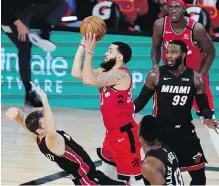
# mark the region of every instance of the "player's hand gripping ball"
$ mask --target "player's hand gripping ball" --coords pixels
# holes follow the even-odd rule
[[[83,36],[87,36],[85,35],[91,32],[93,36],[94,32],[96,36],[96,41],[99,41],[100,40],[105,36],[107,28],[105,22],[100,18],[96,16],[88,16],[90,17],[86,17],[82,22],[80,26],[80,32]]]

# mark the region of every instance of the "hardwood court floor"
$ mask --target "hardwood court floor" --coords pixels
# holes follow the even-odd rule
[[[1,135],[2,135],[1,142],[1,185],[19,185],[24,183],[29,184],[33,184],[31,181],[35,180],[44,184],[45,185],[72,185],[71,180],[61,174],[62,170],[53,163],[48,160],[43,154],[41,154],[37,146],[34,142],[25,132],[21,126],[15,122],[6,120],[4,116],[8,106],[2,106]],[[96,154],[95,149],[101,146],[105,133],[100,113],[97,111],[81,110],[54,108],[53,112],[55,116],[57,129],[63,130],[72,136],[75,141],[82,145],[91,157],[93,161],[98,161],[99,159]],[[207,166],[212,170],[207,171],[207,185],[219,185],[219,159],[212,145],[207,131],[203,125],[197,120],[195,124],[198,135],[201,139],[204,150],[209,163]],[[189,184],[190,179],[187,173],[184,173],[184,179],[186,184]],[[138,114],[137,118],[138,122],[141,117]]]

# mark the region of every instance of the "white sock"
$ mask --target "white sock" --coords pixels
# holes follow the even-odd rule
[[[132,186],[136,185],[136,186],[140,185],[144,185],[144,183],[143,179],[137,180],[136,180],[134,176],[131,176],[129,182],[128,183]]]
[[[102,162],[101,171],[107,176],[112,179],[117,180],[119,180],[117,178],[117,174],[116,167],[104,162],[103,160]]]

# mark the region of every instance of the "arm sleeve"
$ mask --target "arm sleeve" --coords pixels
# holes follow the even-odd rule
[[[137,113],[143,109],[150,99],[154,94],[155,90],[153,89],[151,89],[144,85],[141,90],[140,94],[138,96],[134,101],[135,109],[135,113]]]
[[[209,106],[208,98],[206,94],[197,94],[195,97],[196,101],[200,111],[200,115],[204,117],[206,119],[212,119],[213,114],[213,110],[212,112]]]

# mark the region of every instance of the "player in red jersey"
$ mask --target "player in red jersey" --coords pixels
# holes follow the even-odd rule
[[[167,7],[169,15],[163,18],[157,20],[154,24],[152,51],[151,55],[154,67],[156,68],[159,63],[161,56],[161,52],[160,48],[163,47],[162,54],[162,58],[165,65],[166,61],[166,50],[168,43],[172,40],[183,40],[185,44],[186,44],[188,48],[188,52],[186,62],[186,66],[194,70],[200,74],[204,76],[204,78],[206,85],[206,90],[208,97],[210,108],[214,111],[213,99],[209,84],[208,71],[211,66],[213,61],[215,57],[215,48],[212,41],[210,37],[206,32],[205,29],[201,23],[196,22],[192,19],[184,16],[185,8],[185,3],[181,0],[169,0]],[[199,114],[199,111],[196,101],[194,104],[195,109]]]
[[[103,143],[103,147],[97,151],[99,156],[105,163],[116,166],[116,171],[118,175],[118,179],[130,181],[128,183],[138,183],[142,182],[141,167],[141,158],[140,153],[141,145],[137,135],[138,125],[134,119],[134,106],[131,93],[132,83],[130,72],[124,65],[131,59],[132,53],[131,48],[126,43],[120,42],[113,42],[104,56],[104,62],[100,65],[101,67],[97,69],[92,68],[93,53],[96,43],[95,35],[87,34],[81,45],[76,53],[72,70],[72,75],[77,78],[82,80],[85,85],[98,87],[100,95],[100,108],[106,130],[106,136]],[[86,51],[84,65],[82,72],[82,61],[84,54]],[[103,170],[106,175],[113,177],[109,175],[108,170]]]

